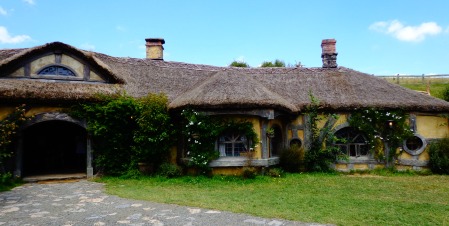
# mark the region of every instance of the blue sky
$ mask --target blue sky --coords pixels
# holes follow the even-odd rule
[[[382,0],[362,1],[354,0],[272,1],[229,0],[223,1],[203,0],[176,1],[130,0],[99,0],[95,1],[87,0],[68,1],[52,0],[0,0],[0,48],[19,48],[35,46],[55,41],[60,41],[80,48],[103,53],[114,56],[144,58],[145,54],[145,38],[163,37],[166,42],[164,56],[165,60],[222,66],[226,66],[234,60],[242,60],[255,67],[266,61],[280,59],[289,64],[300,62],[307,67],[321,67],[321,40],[331,38],[337,39],[338,65],[350,68],[371,74],[381,75],[398,74],[449,74],[449,0]]]

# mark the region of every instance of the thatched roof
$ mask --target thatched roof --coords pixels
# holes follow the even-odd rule
[[[98,94],[111,95],[119,93],[123,89],[122,85],[116,85],[96,83],[91,84],[87,83],[75,83],[55,82],[32,80],[2,79],[0,82],[0,99],[3,102],[30,102],[34,103],[39,102],[44,102],[45,104],[52,103],[76,102],[93,101],[98,99]]]
[[[0,72],[14,64],[19,63],[45,49],[54,46],[66,48],[74,54],[101,69],[105,73],[116,78],[116,83],[123,83],[123,87],[111,84],[59,83],[51,83],[35,80],[13,80],[0,79],[0,98],[37,98],[50,99],[59,97],[46,94],[53,89],[58,94],[62,89],[61,100],[74,100],[78,98],[89,99],[95,92],[109,93],[119,92],[122,87],[129,94],[136,97],[140,97],[150,93],[166,93],[169,99],[171,109],[181,109],[187,107],[193,107],[213,110],[218,109],[273,109],[294,113],[303,111],[306,106],[310,104],[309,91],[319,100],[323,109],[349,111],[358,108],[374,107],[380,108],[427,112],[449,112],[449,103],[390,83],[380,78],[343,67],[333,68],[244,68],[220,67],[145,59],[114,57],[99,53],[82,51],[62,43],[51,43],[46,45],[28,49],[0,50]]]

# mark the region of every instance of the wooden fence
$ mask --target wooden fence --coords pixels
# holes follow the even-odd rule
[[[399,75],[375,75],[392,83],[401,84],[426,84],[430,83],[435,84],[444,84],[449,83],[449,74],[423,75],[401,75],[397,74]]]

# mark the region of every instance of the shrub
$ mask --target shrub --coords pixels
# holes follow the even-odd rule
[[[431,170],[433,173],[442,174],[449,174],[449,138],[445,138],[438,140],[431,143],[429,149],[429,166]]]
[[[243,167],[242,172],[242,177],[245,179],[254,179],[257,175],[257,169],[254,167]]]
[[[267,175],[271,177],[282,177],[286,174],[285,173],[282,169],[278,168],[271,168],[267,171]]]
[[[304,158],[304,149],[301,147],[297,145],[293,145],[288,148],[286,148],[281,152],[280,159],[280,165],[283,170],[294,173],[295,172],[299,172]]]
[[[235,67],[241,67],[248,68],[250,67],[246,62],[242,61],[234,61],[228,66]]]
[[[12,177],[14,176],[9,172],[5,173],[0,173],[0,192],[9,190],[14,187],[19,185],[23,182],[19,179],[21,178]]]
[[[180,167],[174,164],[168,163],[164,163],[160,165],[160,166],[157,174],[164,177],[169,178],[178,177],[182,175],[182,171]]]

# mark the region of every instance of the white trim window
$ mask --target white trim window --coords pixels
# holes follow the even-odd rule
[[[223,135],[219,137],[218,141],[218,145],[220,154],[220,156],[228,156],[235,157],[240,156],[240,153],[245,152],[248,150],[249,143],[245,135],[244,135],[237,133],[229,133]]]
[[[360,131],[352,127],[346,127],[337,131],[334,135],[340,140],[333,145],[339,147],[342,152],[347,155],[351,158],[367,158],[370,156],[368,143],[367,140]]]

